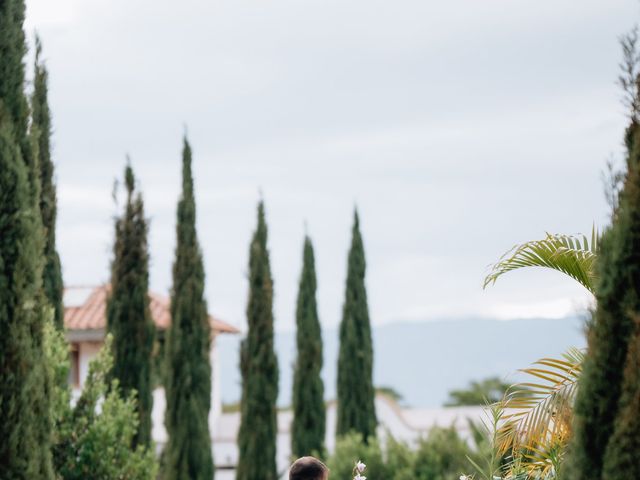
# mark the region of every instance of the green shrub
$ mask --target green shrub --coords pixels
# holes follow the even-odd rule
[[[340,479],[351,479],[355,461],[362,460],[367,466],[367,476],[371,478],[384,479],[388,479],[387,471],[380,445],[377,439],[373,438],[369,440],[368,444],[363,441],[362,435],[354,433],[350,433],[337,439],[334,453],[328,458],[327,465],[331,472],[331,478]]]
[[[388,437],[386,444],[386,469],[389,475],[389,480],[412,480],[416,479],[414,469],[415,465],[416,453],[409,445],[404,442],[398,441],[392,437]]]
[[[427,437],[419,442],[414,463],[414,478],[421,480],[446,480],[457,479],[462,473],[469,472],[470,466],[466,456],[473,454],[468,445],[458,434],[453,426],[448,428],[433,427]]]
[[[445,428],[433,427],[427,437],[418,442],[417,448],[413,448],[404,442],[398,441],[389,436],[386,440],[384,452],[377,439],[371,439],[367,445],[359,434],[351,434],[341,437],[337,441],[334,452],[327,461],[333,479],[350,479],[355,461],[362,460],[367,466],[367,477],[374,479],[397,480],[456,480],[464,473],[472,473],[467,456],[474,452],[458,434],[454,427]]]
[[[156,480],[158,467],[153,448],[139,447],[133,451],[130,447],[131,441],[137,430],[138,420],[135,396],[122,397],[116,381],[109,384],[106,380],[113,362],[110,352],[111,339],[108,337],[97,358],[90,363],[90,370],[83,391],[75,406],[71,406],[69,389],[61,382],[55,381],[52,402],[52,418],[55,426],[53,442],[53,454],[54,466],[59,479],[66,480],[83,480],[89,478],[96,480]],[[50,323],[45,330],[45,349],[51,376],[56,379],[64,378],[68,371],[68,347],[61,332]]]

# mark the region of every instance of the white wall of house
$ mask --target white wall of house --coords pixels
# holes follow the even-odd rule
[[[79,394],[85,383],[89,370],[89,364],[98,354],[103,345],[104,331],[89,332],[67,332],[67,340],[77,348],[78,356],[78,369],[79,385],[74,385],[75,397]],[[218,348],[214,337],[211,344],[210,358],[212,369],[212,385],[211,408],[209,416],[209,424],[210,432],[214,432],[222,411],[222,407],[220,387],[220,371],[218,357]],[[164,417],[166,406],[166,400],[164,388],[156,388],[153,393],[152,426],[152,437],[159,453],[164,447],[168,439],[164,423]]]
[[[98,354],[103,344],[103,342],[96,341],[78,342],[79,362],[79,368],[80,386],[83,386],[89,372],[89,364]]]

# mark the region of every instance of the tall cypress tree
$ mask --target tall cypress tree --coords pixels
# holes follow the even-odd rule
[[[310,455],[314,453],[320,454],[324,451],[325,423],[324,385],[321,376],[323,361],[323,350],[321,329],[317,311],[316,298],[316,279],[314,253],[311,239],[307,236],[304,241],[303,256],[303,266],[300,278],[296,312],[297,338],[297,356],[295,365],[293,389],[293,406],[294,416],[292,428],[292,452],[294,456],[299,457]]]
[[[42,226],[39,208],[39,177],[28,129],[28,105],[24,90],[24,57],[26,46],[23,28],[25,6],[23,0],[5,0],[0,3],[0,232],[0,348],[0,467],[3,477],[18,479],[46,479],[53,478],[50,448],[51,440],[51,419],[48,395],[50,384],[45,367],[43,348],[43,328],[45,313],[42,291],[42,275],[43,257]]]
[[[604,457],[602,478],[605,480],[634,479],[640,478],[640,463],[637,456],[640,451],[640,316],[636,316],[634,320],[635,325],[634,334],[629,344],[621,392],[620,404],[612,435],[609,441]]]
[[[279,370],[274,347],[273,314],[272,310],[273,288],[267,245],[267,227],[265,221],[264,203],[260,201],[258,208],[258,223],[250,245],[249,272],[249,296],[247,308],[248,332],[241,346],[242,395],[241,406],[241,423],[238,437],[239,457],[236,480],[277,480],[276,452],[277,418],[276,404],[278,393]]]
[[[113,335],[113,361],[112,376],[118,379],[123,392],[128,395],[133,389],[137,394],[137,406],[139,421],[138,431],[133,440],[133,447],[140,445],[149,446],[151,442],[151,413],[153,404],[151,378],[152,353],[154,338],[154,327],[149,308],[148,288],[149,278],[148,266],[149,260],[147,237],[148,227],[144,212],[144,206],[141,194],[135,190],[135,179],[131,166],[127,165],[125,172],[125,183],[127,192],[125,210],[123,215],[115,220],[114,256],[111,268],[111,290],[108,301],[107,309],[108,329]]]
[[[598,264],[599,280],[596,290],[597,307],[588,336],[588,351],[584,364],[575,406],[574,433],[568,466],[569,477],[575,480],[602,479],[603,458],[612,434],[619,410],[623,376],[629,341],[633,330],[634,317],[640,315],[640,129],[634,120],[627,132],[626,140],[628,152],[627,166],[628,170],[613,223],[601,242]]]
[[[177,221],[177,241],[173,273],[173,283],[171,295],[171,311],[172,321],[166,345],[167,365],[166,380],[167,406],[165,422],[170,437],[164,456],[165,470],[164,480],[210,480],[214,473],[208,418],[211,404],[211,368],[209,355],[211,338],[211,332],[204,295],[204,285],[205,279],[202,255],[196,232],[196,209],[193,184],[191,148],[185,136],[183,144],[182,164],[182,194],[178,204]]]
[[[16,141],[25,161],[27,156],[25,152],[30,149],[27,137],[28,118],[29,114],[27,100],[24,94],[24,59],[27,49],[23,27],[25,15],[25,5],[24,0],[4,0],[0,5],[0,65],[0,98],[7,115],[11,118],[14,124]]]
[[[44,293],[49,303],[54,308],[54,323],[59,329],[63,329],[63,317],[64,313],[62,301],[63,289],[63,282],[60,261],[56,246],[56,224],[57,210],[56,187],[54,181],[54,167],[51,157],[50,137],[52,132],[51,125],[51,115],[48,102],[48,72],[40,57],[42,49],[40,40],[36,36],[36,52],[34,80],[34,91],[31,99],[32,117],[31,129],[37,149],[37,163],[40,173],[40,200],[39,204],[44,232],[44,247],[45,263],[43,273],[43,285]]]
[[[337,436],[353,432],[361,434],[365,440],[375,436],[377,423],[375,408],[373,380],[373,350],[365,281],[366,262],[362,238],[359,227],[359,215],[355,211],[351,245],[348,257],[348,269],[342,319],[340,327],[340,345],[339,349],[337,394],[338,398],[337,413]]]

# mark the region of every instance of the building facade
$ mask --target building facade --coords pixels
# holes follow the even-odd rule
[[[89,369],[89,364],[96,356],[104,343],[107,319],[106,314],[107,301],[110,289],[109,284],[89,287],[71,287],[65,288],[63,301],[65,308],[64,316],[65,336],[70,345],[70,364],[69,382],[76,396],[84,386]],[[210,358],[212,369],[212,406],[209,418],[210,431],[213,435],[221,413],[220,375],[216,343],[217,336],[221,334],[236,334],[240,332],[232,325],[209,315],[212,332]],[[156,327],[156,344],[155,361],[160,365],[166,332],[171,323],[170,306],[170,299],[149,291],[151,317]],[[152,419],[153,423],[152,437],[159,451],[163,448],[168,439],[164,424],[164,413],[166,403],[164,389],[157,378],[158,387],[154,389]]]

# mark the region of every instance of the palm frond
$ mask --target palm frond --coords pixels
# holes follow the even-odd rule
[[[594,293],[595,273],[594,269],[599,239],[597,228],[593,227],[590,239],[583,235],[577,235],[547,234],[544,239],[532,241],[515,246],[504,254],[497,263],[492,266],[490,272],[484,279],[483,288],[495,283],[499,277],[508,272],[527,267],[545,267],[561,272],[575,279],[592,293]]]
[[[532,381],[514,385],[501,403],[505,413],[498,437],[498,447],[500,451],[517,450],[523,451],[529,467],[539,469],[542,464],[545,471],[553,466],[551,459],[557,456],[558,446],[565,445],[571,433],[571,421],[573,413],[573,405],[577,389],[577,382],[581,372],[584,352],[573,347],[560,358],[544,358],[538,361],[532,367],[521,371],[532,377]]]

